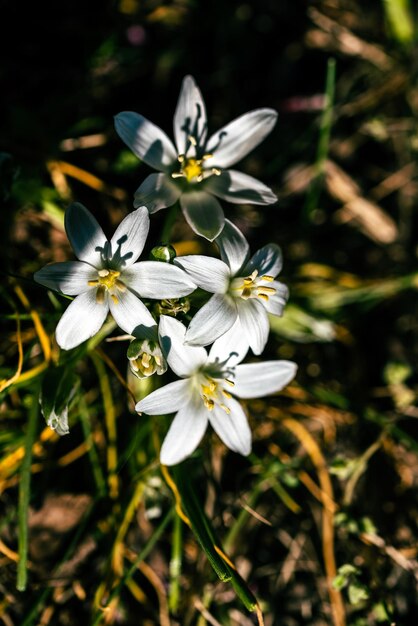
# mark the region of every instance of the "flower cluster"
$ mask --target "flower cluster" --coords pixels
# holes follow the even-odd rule
[[[43,285],[74,298],[63,315],[56,329],[57,344],[65,350],[74,348],[97,333],[110,313],[116,323],[132,340],[127,355],[132,373],[141,378],[164,374],[169,368],[179,379],[151,392],[136,405],[136,412],[152,415],[176,413],[161,449],[161,463],[169,465],[179,463],[197,448],[209,424],[231,450],[247,456],[251,449],[251,434],[245,412],[238,399],[258,398],[279,391],[295,377],[296,364],[282,360],[242,364],[248,350],[259,356],[265,348],[269,331],[269,315],[281,316],[288,297],[288,288],[276,279],[282,267],[281,251],[275,243],[266,244],[251,257],[248,243],[241,231],[225,217],[218,198],[234,203],[270,204],[276,201],[274,193],[261,182],[243,173],[229,169],[260,143],[273,128],[277,115],[272,109],[258,109],[241,116],[212,135],[208,135],[206,109],[200,90],[190,75],[183,82],[174,117],[174,144],[163,131],[141,115],[133,112],[119,113],[114,120],[117,133],[139,158],[159,172],[148,175],[135,193],[134,210],[122,221],[109,241],[93,215],[80,203],[70,204],[65,215],[65,228],[77,260],[49,265],[35,273],[35,279]],[[178,202],[188,223],[194,231],[217,245],[220,258],[198,255],[176,256],[171,246],[157,248],[152,260],[138,261],[148,236],[151,214]],[[206,301],[191,318],[189,311],[197,288],[207,293]]]

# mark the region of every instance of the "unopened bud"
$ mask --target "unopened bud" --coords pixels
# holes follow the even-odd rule
[[[156,261],[171,263],[175,259],[176,255],[176,251],[175,251],[174,247],[169,244],[165,244],[154,247],[151,251],[150,254],[150,259]]]
[[[190,308],[190,301],[186,298],[180,298],[176,299],[168,299],[162,300],[155,305],[155,310],[158,315],[166,315],[170,316],[175,317],[180,313],[186,314]]]

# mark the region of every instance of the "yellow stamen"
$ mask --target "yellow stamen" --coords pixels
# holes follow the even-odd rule
[[[274,281],[274,277],[269,275],[265,275],[261,276],[261,279],[267,282],[271,282]]]

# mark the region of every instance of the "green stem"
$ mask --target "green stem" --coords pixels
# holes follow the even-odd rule
[[[313,212],[317,209],[322,187],[322,177],[324,172],[326,159],[328,155],[333,113],[335,90],[335,73],[336,63],[334,58],[328,59],[327,69],[325,91],[325,107],[321,118],[320,127],[320,131],[315,164],[315,175],[306,199],[304,210],[305,217],[311,220]]]
[[[25,440],[24,451],[24,457],[22,463],[20,475],[18,503],[18,547],[19,559],[17,569],[17,582],[16,586],[19,591],[25,591],[27,584],[27,565],[28,543],[28,516],[30,496],[31,466],[33,445],[35,440],[39,413],[39,403],[40,383],[39,381],[33,394],[32,403],[29,413],[29,422]]]
[[[169,243],[171,236],[171,232],[175,222],[178,214],[179,206],[178,201],[174,205],[169,208],[164,224],[161,234],[161,243]]]
[[[173,528],[172,551],[169,570],[170,570],[169,599],[169,608],[172,613],[177,614],[178,610],[180,593],[180,577],[182,565],[182,521],[178,515],[175,515],[173,522]]]

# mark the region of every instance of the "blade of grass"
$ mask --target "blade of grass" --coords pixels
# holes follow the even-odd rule
[[[20,475],[18,505],[18,547],[19,559],[17,569],[17,581],[16,588],[20,591],[25,591],[27,584],[27,566],[28,544],[28,518],[30,493],[32,450],[36,435],[39,413],[39,405],[40,383],[34,389],[32,400],[32,405],[29,412],[29,419],[24,448],[24,456],[22,462]]]
[[[320,126],[320,131],[315,164],[314,163],[315,177],[308,192],[304,208],[304,215],[306,219],[311,220],[314,212],[317,208],[322,188],[322,178],[328,153],[332,122],[335,92],[335,86],[336,64],[335,59],[331,58],[327,62],[327,67],[325,89],[325,105],[321,119]]]
[[[138,555],[124,576],[120,581],[112,590],[109,596],[107,604],[110,605],[119,595],[123,587],[132,577],[136,571],[139,564],[146,559],[153,549],[166,527],[169,523],[174,514],[174,508],[171,508],[160,523],[147,543]],[[98,626],[105,617],[105,607],[102,607],[100,611],[96,616],[91,625],[92,626]]]

